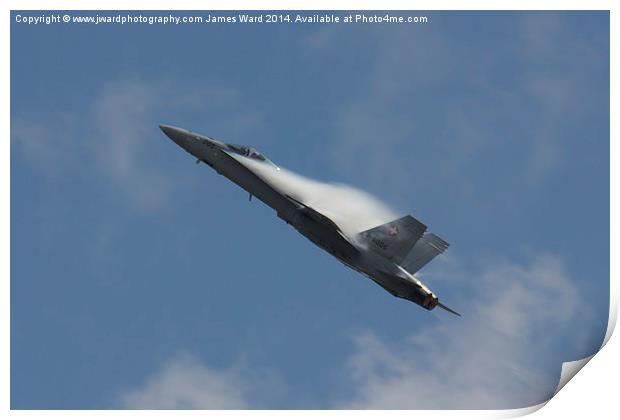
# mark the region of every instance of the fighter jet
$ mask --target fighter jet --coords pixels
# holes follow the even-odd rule
[[[430,311],[438,306],[456,315],[461,315],[441,303],[438,297],[414,275],[424,266],[448,248],[449,244],[438,236],[427,231],[427,226],[410,215],[353,235],[348,235],[330,218],[296,198],[290,192],[284,191],[264,175],[265,171],[280,171],[279,167],[254,148],[246,146],[226,143],[185,129],[167,125],[159,125],[160,129],[174,142],[196,158],[196,163],[204,162],[248,192],[250,200],[254,196],[276,211],[278,216],[315,244],[335,257],[349,267],[365,275],[393,295],[415,303]]]

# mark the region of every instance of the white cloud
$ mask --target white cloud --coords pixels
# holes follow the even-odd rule
[[[561,360],[554,359],[558,341],[569,336],[573,345],[586,337],[583,328],[587,324],[588,310],[578,300],[577,292],[558,257],[542,256],[526,266],[505,262],[499,263],[477,275],[454,270],[434,274],[434,277],[447,277],[465,291],[464,296],[450,303],[464,313],[463,318],[443,318],[441,324],[432,326],[406,338],[399,344],[387,344],[374,333],[368,332],[355,337],[357,351],[349,359],[349,374],[356,387],[353,398],[341,402],[342,407],[352,408],[393,409],[487,409],[516,408],[540,403],[551,396],[559,378]],[[549,363],[557,368],[557,378],[549,373]]]
[[[23,155],[27,160],[29,164],[36,167],[49,172],[53,170],[56,164],[69,156],[76,156],[73,152],[72,136],[74,131],[75,123],[75,116],[68,113],[62,113],[55,116],[54,121],[48,126],[38,123],[34,120],[19,118],[14,118],[11,124],[11,138],[15,139]]]
[[[335,129],[332,155],[335,166],[350,173],[368,178],[370,182],[378,182],[384,190],[388,178],[398,191],[405,183],[409,188],[415,188],[417,181],[409,177],[401,182],[404,167],[410,169],[415,160],[409,153],[399,153],[403,150],[411,151],[410,142],[421,141],[417,134],[420,122],[413,113],[412,105],[423,106],[430,88],[438,81],[446,78],[446,74],[454,65],[454,58],[441,38],[430,35],[422,40],[414,36],[410,32],[396,28],[387,32],[370,30],[368,36],[377,38],[369,45],[375,45],[376,60],[368,70],[368,79],[358,93],[349,95],[350,99],[335,114]],[[409,108],[403,108],[402,104],[409,104]]]
[[[323,50],[329,47],[334,41],[336,37],[342,34],[337,25],[325,25],[314,31],[309,34],[309,35],[302,39],[304,46],[312,50]]]
[[[125,82],[107,84],[91,105],[88,129],[81,141],[89,142],[90,149],[101,172],[111,180],[135,203],[144,208],[158,207],[165,199],[173,185],[170,178],[158,168],[148,165],[150,134],[157,125],[153,114],[165,99],[164,92],[156,86],[138,82]]]
[[[214,368],[204,363],[189,353],[180,353],[164,363],[158,371],[146,378],[142,384],[119,394],[117,400],[119,406],[128,409],[251,409],[272,408],[281,401],[286,392],[286,388],[280,378],[271,371],[254,367],[250,369],[242,361],[225,368]]]
[[[248,388],[241,372],[234,369],[222,370],[217,370],[207,366],[188,354],[183,354],[177,356],[164,364],[160,371],[145,380],[143,385],[125,392],[119,397],[120,404],[123,408],[134,409],[243,409],[248,408],[247,394]]]
[[[341,395],[330,399],[332,408],[361,409],[496,409],[517,408],[536,404],[550,398],[559,378],[561,361],[557,355],[559,341],[570,340],[570,347],[585,347],[589,311],[578,298],[576,290],[560,259],[550,256],[542,256],[525,265],[502,261],[490,265],[479,273],[465,271],[453,260],[432,276],[438,281],[449,281],[463,291],[460,298],[452,298],[450,304],[464,313],[461,319],[435,309],[438,317],[426,327],[396,343],[387,341],[374,332],[368,331],[354,336],[355,350],[345,361],[342,371],[350,385],[345,397]],[[136,388],[125,391],[119,397],[119,404],[125,408],[157,409],[204,408],[273,408],[283,401],[286,387],[274,373],[237,365],[226,368],[215,369],[186,354],[173,358]],[[557,366],[557,372],[551,372],[549,366]]]
[[[481,197],[489,192],[480,190],[480,168],[497,171],[497,166],[490,165],[489,152],[502,162],[503,169],[510,168],[510,181],[525,189],[540,184],[563,167],[567,159],[566,137],[574,126],[592,114],[603,92],[591,75],[603,72],[607,63],[597,47],[558,14],[522,14],[517,18],[515,36],[489,53],[488,46],[463,42],[449,33],[441,34],[426,27],[394,28],[389,31],[367,31],[375,61],[365,71],[366,79],[359,91],[350,93],[346,102],[334,113],[333,158],[336,167],[398,197],[403,193],[424,193],[438,185],[445,185],[456,196],[474,191]],[[324,35],[318,31],[315,35],[320,41]],[[424,150],[424,156],[416,155],[416,150]],[[445,92],[455,92],[448,99]],[[336,38],[331,46],[338,48]],[[513,153],[517,144],[521,150]]]
[[[177,123],[178,115],[204,115],[214,128],[231,127],[230,134],[242,135],[261,125],[261,117],[258,112],[246,106],[240,94],[234,89],[203,84],[185,85],[163,81],[123,80],[105,83],[89,103],[79,109],[61,110],[51,119],[38,119],[32,116],[17,115],[12,122],[12,138],[27,161],[37,168],[48,173],[61,173],[64,168],[70,167],[85,171],[95,170],[125,196],[129,204],[143,210],[157,209],[165,203],[179,181],[171,174],[167,174],[153,163],[156,159],[154,141],[167,141],[157,128],[160,123]]]
[[[518,92],[526,98],[532,109],[536,110],[538,115],[531,123],[533,129],[531,139],[525,145],[530,151],[524,166],[524,179],[533,186],[563,166],[566,158],[566,148],[565,137],[576,123],[604,103],[597,104],[596,93],[603,93],[595,88],[600,81],[594,76],[601,73],[608,63],[596,47],[581,38],[580,34],[563,21],[558,14],[544,13],[526,15],[519,23],[517,50],[524,65],[524,72]]]

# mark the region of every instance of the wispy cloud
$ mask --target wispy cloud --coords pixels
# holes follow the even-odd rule
[[[64,160],[69,160],[77,157],[74,150],[73,138],[76,124],[75,115],[68,113],[57,113],[49,124],[43,124],[34,119],[22,116],[13,118],[11,125],[11,137],[16,143],[20,152],[31,166],[41,169],[49,173],[55,170],[57,165]]]
[[[343,362],[344,383],[349,383],[343,395],[334,390],[334,396],[322,405],[339,409],[501,409],[525,407],[544,402],[552,396],[559,378],[562,360],[556,353],[558,340],[569,339],[585,348],[589,311],[580,301],[576,289],[561,260],[552,256],[541,256],[524,265],[506,261],[498,261],[477,272],[465,270],[454,260],[432,276],[438,281],[449,281],[465,291],[449,302],[463,312],[463,319],[441,312],[438,320],[399,341],[382,338],[379,332],[367,331],[354,335],[355,350]],[[215,369],[187,354],[181,354],[168,361],[138,387],[124,391],[119,397],[119,404],[125,408],[157,409],[162,408],[274,408],[294,383],[294,378],[285,385],[278,374],[241,365]],[[303,405],[306,409],[315,407]]]
[[[396,184],[394,189],[400,189],[405,182],[401,180],[404,168],[409,168],[413,160],[409,153],[399,153],[404,150],[412,151],[411,142],[420,141],[418,136],[419,122],[414,115],[416,107],[423,106],[429,93],[428,88],[445,76],[446,70],[454,67],[453,56],[446,53],[443,40],[433,36],[421,40],[411,36],[408,31],[397,29],[388,32],[369,31],[368,37],[375,38],[370,44],[375,46],[376,60],[368,70],[368,78],[363,88],[339,109],[335,114],[332,156],[335,164],[339,169],[364,177],[367,181],[385,183],[386,178]],[[407,180],[408,188],[415,188],[415,181]],[[407,108],[402,108],[403,103],[410,104]]]
[[[177,182],[154,164],[156,154],[153,145],[156,140],[164,141],[157,128],[159,123],[178,123],[179,117],[188,118],[197,115],[204,115],[214,128],[232,127],[232,133],[241,135],[261,125],[261,116],[259,112],[245,105],[241,94],[234,89],[197,83],[193,85],[162,81],[122,80],[105,83],[92,99],[77,109],[59,110],[52,117],[38,118],[36,110],[30,115],[16,115],[12,122],[12,138],[22,156],[36,168],[49,174],[60,173],[67,168],[75,168],[79,171],[95,171],[125,196],[129,204],[143,210],[157,209],[168,199]]]
[[[334,41],[337,36],[342,34],[337,25],[325,25],[316,30],[312,32],[307,36],[302,39],[302,43],[308,48],[312,50],[323,50],[328,48]]]
[[[181,354],[165,363],[161,370],[145,380],[143,385],[125,392],[119,396],[119,403],[123,408],[134,409],[241,409],[248,408],[247,394],[248,387],[241,373],[235,369],[221,370],[212,369],[188,354]]]
[[[154,116],[156,110],[166,98],[165,91],[149,84],[132,82],[107,84],[90,106],[89,130],[82,140],[89,142],[91,151],[102,174],[106,175],[135,203],[144,208],[158,207],[169,193],[173,185],[170,178],[161,171],[148,164],[149,137],[156,123]]]
[[[578,300],[577,292],[560,259],[550,256],[541,256],[527,265],[504,262],[493,264],[478,274],[454,269],[433,275],[440,281],[444,275],[467,291],[452,304],[464,313],[463,319],[447,319],[438,326],[422,330],[398,343],[387,343],[372,331],[355,336],[357,349],[348,362],[350,376],[356,387],[353,398],[342,402],[343,407],[354,408],[392,409],[396,408],[443,409],[494,409],[517,408],[537,404],[551,397],[559,379],[561,361],[553,352],[558,341],[568,337],[572,340],[583,340],[585,335],[582,329],[587,323],[588,311]],[[556,374],[550,366],[557,366]]]
[[[393,195],[426,192],[429,186],[444,185],[457,195],[474,190],[482,194],[480,174],[505,170],[511,186],[526,188],[542,183],[565,166],[567,158],[565,139],[573,127],[592,115],[592,110],[604,91],[591,76],[597,72],[604,74],[607,62],[598,45],[593,45],[559,14],[524,14],[516,20],[515,36],[504,39],[501,49],[490,53],[484,44],[463,42],[457,33],[432,31],[432,26],[367,32],[368,44],[375,57],[374,63],[364,69],[366,81],[334,114],[333,159],[335,167]],[[339,40],[319,30],[313,37],[321,48],[340,48]],[[512,74],[512,68],[523,68],[521,72]],[[501,168],[491,162],[502,161]],[[326,37],[330,42],[319,42]]]
[[[524,180],[533,185],[545,179],[563,166],[567,158],[565,139],[573,127],[597,108],[599,112],[606,102],[596,105],[596,95],[605,92],[601,89],[596,89],[597,85],[604,82],[603,78],[592,78],[597,74],[604,75],[609,65],[606,57],[600,53],[606,51],[598,46],[592,45],[573,30],[569,24],[555,14],[528,14],[519,22],[516,52],[523,64],[525,69],[518,91],[528,102],[537,114],[531,123],[531,140],[524,145],[530,150],[524,166]]]
[[[225,368],[213,368],[188,352],[182,352],[168,360],[154,373],[146,378],[141,385],[121,392],[117,397],[117,402],[120,407],[128,409],[256,409],[271,408],[286,395],[287,389],[282,380],[270,370],[253,367],[251,368],[241,361]]]

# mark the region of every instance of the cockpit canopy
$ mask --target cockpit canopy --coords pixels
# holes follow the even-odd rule
[[[230,149],[236,153],[256,160],[263,161],[267,161],[266,157],[256,150],[256,149],[241,145],[233,144],[226,144]]]

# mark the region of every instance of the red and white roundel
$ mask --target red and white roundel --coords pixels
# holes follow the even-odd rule
[[[389,235],[392,236],[396,236],[398,233],[398,227],[395,225],[391,225],[389,228]]]

